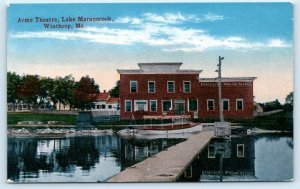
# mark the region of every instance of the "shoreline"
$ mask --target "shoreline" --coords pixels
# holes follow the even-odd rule
[[[83,136],[99,136],[112,135],[118,132],[116,132],[116,131],[111,128],[107,128],[85,127],[86,128],[80,127],[59,128],[55,127],[49,128],[44,128],[42,127],[38,128],[34,127],[34,128],[31,127],[27,128],[22,127],[18,128],[8,128],[7,131],[7,137],[62,137]],[[248,134],[246,133],[235,133],[231,135],[249,135],[266,134],[277,133],[275,134],[286,133],[293,133],[293,131],[272,130],[258,129],[257,129],[255,133]],[[121,127],[125,128],[124,126]]]
[[[66,128],[68,129],[62,128],[49,128],[31,129],[27,129],[23,127],[23,128],[16,129],[14,128],[8,128],[7,131],[7,136],[13,136],[11,137],[18,136],[46,136],[44,137],[53,136],[75,136],[94,135],[98,135],[96,136],[103,135],[113,135],[114,131],[111,129],[99,129],[95,128],[91,129],[82,129]]]

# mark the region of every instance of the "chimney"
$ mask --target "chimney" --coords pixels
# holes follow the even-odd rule
[[[106,90],[104,90],[103,93],[106,93]]]

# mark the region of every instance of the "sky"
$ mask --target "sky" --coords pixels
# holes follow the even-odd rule
[[[99,85],[101,91],[111,89],[119,78],[116,69],[138,69],[137,62],[183,62],[182,69],[202,69],[201,77],[217,77],[216,66],[218,62],[218,56],[224,56],[222,71],[223,77],[258,77],[254,82],[254,89],[255,101],[260,102],[271,101],[277,99],[283,103],[287,94],[293,90],[293,6],[289,3],[153,3],[131,4],[10,4],[7,13],[7,70],[20,74],[36,74],[49,77],[64,76],[71,74],[78,80],[83,76],[88,75],[94,78]],[[75,22],[62,22],[62,18],[93,17],[110,17],[112,21],[94,22],[79,22],[85,26],[81,28],[75,28]],[[48,29],[44,27],[43,23],[34,21],[36,17],[47,18],[56,18],[60,21],[51,24],[69,24],[74,28],[70,29],[62,28]],[[33,18],[32,23],[18,22],[19,19]]]

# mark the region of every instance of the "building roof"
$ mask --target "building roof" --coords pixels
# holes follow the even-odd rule
[[[223,77],[222,79],[221,77],[221,82],[252,82],[256,79],[258,78],[254,77]],[[199,81],[202,82],[218,82],[218,78],[199,78]]]
[[[115,98],[111,97],[107,100],[107,104],[119,103],[117,102],[119,102],[119,98]]]
[[[139,67],[144,66],[151,65],[149,66],[156,65],[164,65],[171,66],[169,65],[175,66],[173,65],[178,66],[180,66],[184,63],[180,62],[151,62],[149,63],[138,63],[138,65]]]
[[[103,93],[99,93],[97,97],[97,100],[106,100],[104,101],[108,100],[109,96],[109,93],[107,92],[101,92]]]
[[[119,74],[199,74],[203,71],[201,70],[181,70],[180,67],[183,63],[179,62],[158,62],[154,63],[138,63],[138,65],[140,69],[119,69],[117,70]]]

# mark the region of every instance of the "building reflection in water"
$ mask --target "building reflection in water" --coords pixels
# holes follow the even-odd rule
[[[23,138],[8,138],[8,178],[16,182],[92,182],[103,181],[129,166],[141,161],[150,156],[157,153],[162,150],[171,146],[184,140],[185,139],[162,139],[144,140],[122,139],[116,136],[75,136],[77,137],[53,138],[25,137]]]
[[[132,140],[121,139],[121,171],[128,167],[137,163],[145,159],[150,156],[159,152],[167,148],[185,140],[186,139],[161,139],[143,140],[139,139],[139,140]]]
[[[230,140],[213,139],[210,143],[199,155],[196,160],[191,163],[179,180],[180,181],[217,181],[221,181],[225,180],[230,181],[248,181],[255,180],[255,168],[254,164],[255,160],[255,148],[254,144],[255,142],[254,137],[237,137]]]
[[[104,181],[110,177],[156,153],[185,140],[186,139],[124,139],[114,136],[82,136],[58,138],[24,137],[8,138],[8,178],[16,182],[91,182]],[[234,137],[229,141],[224,142],[219,140],[214,139],[207,146],[183,173],[179,181],[193,181],[197,182],[202,181],[247,181],[262,180],[274,181],[287,180],[293,178],[293,136],[269,134],[265,135]]]

